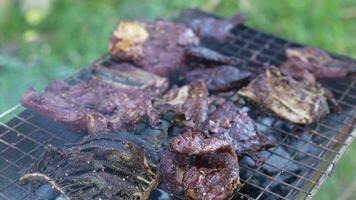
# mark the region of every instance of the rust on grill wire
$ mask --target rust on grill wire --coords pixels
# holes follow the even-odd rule
[[[243,185],[236,193],[233,199],[311,199],[325,179],[331,175],[334,165],[343,154],[352,141],[356,134],[355,124],[356,116],[356,76],[322,83],[332,91],[337,101],[344,111],[339,115],[331,115],[317,123],[306,126],[295,125],[278,119],[265,117],[255,118],[261,131],[273,135],[278,143],[278,147],[262,152],[265,161],[260,165],[256,166],[250,158],[245,157],[240,160],[240,172]],[[19,178],[44,151],[45,145],[62,146],[79,140],[83,135],[69,131],[53,121],[27,110],[20,106],[17,106],[0,115],[0,199],[39,199],[38,195],[32,191],[29,185],[21,186],[17,183]],[[272,64],[277,66],[285,60],[284,53],[285,48],[303,46],[245,26],[239,26],[233,30],[235,37],[227,44],[216,46],[206,45],[225,54],[238,57],[245,62],[239,67],[252,69]],[[88,70],[84,69],[66,80],[69,83],[75,83],[88,78]],[[110,65],[112,60],[106,54],[91,65]],[[345,57],[334,55],[341,59]]]

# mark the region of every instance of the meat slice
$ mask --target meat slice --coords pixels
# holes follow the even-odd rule
[[[69,85],[62,81],[54,81],[46,88],[44,92],[37,92],[32,89],[27,90],[23,96],[21,102],[24,106],[51,118],[77,131],[86,131],[93,133],[105,130],[127,130],[131,128],[133,124],[145,117],[149,118],[152,125],[158,120],[157,115],[152,106],[151,101],[154,98],[160,96],[162,92],[166,90],[168,86],[168,80],[134,67],[126,63],[117,65],[114,69],[95,68],[93,72],[93,77],[86,81],[73,85]]]
[[[171,149],[164,152],[161,161],[160,171],[169,190],[175,195],[180,196],[184,196],[190,199],[226,199],[230,197],[235,189],[240,185],[239,178],[239,172],[237,155],[230,144],[223,140],[215,137],[205,138],[202,133],[201,133],[188,130],[181,135],[173,139],[171,143]]]
[[[178,21],[185,24],[189,27],[193,29],[194,31],[201,39],[209,41],[218,42],[225,42],[230,39],[232,35],[231,35],[230,31],[237,26],[241,24],[245,21],[245,17],[241,14],[237,14],[229,19],[221,19],[199,10],[193,9],[189,9],[182,12],[179,17]]]
[[[339,78],[347,76],[347,75],[356,71],[356,62],[349,61],[336,59],[333,58],[328,54],[320,49],[304,47],[305,48],[290,48],[286,50],[287,60],[282,64],[281,69],[283,73],[295,78],[306,80],[314,85],[315,82],[315,78]]]
[[[185,58],[186,54],[185,49],[186,46],[195,46],[199,45],[199,39],[192,30],[184,25],[166,21],[158,21],[151,22],[130,22],[124,21],[119,23],[117,28],[113,33],[109,45],[109,51],[114,58],[132,61],[145,70],[163,76],[168,76],[172,71],[177,71],[180,65],[185,62]]]
[[[270,67],[263,73],[257,76],[247,87],[243,88],[239,91],[240,95],[257,104],[261,105],[261,106],[270,110],[280,117],[295,123],[302,124],[309,124],[317,121],[329,113],[329,108],[326,96],[327,91],[319,85],[312,85],[302,82],[297,81],[289,76],[284,75],[276,67]]]
[[[232,66],[226,65],[218,66],[211,68],[196,69],[188,72],[185,74],[185,78],[188,82],[192,82],[200,79],[204,82],[209,90],[213,92],[223,92],[228,91],[234,89],[238,89],[243,86],[247,84],[250,76],[250,72],[242,70]]]
[[[208,109],[208,98],[209,94],[204,82],[199,80],[179,88],[175,87],[165,94],[161,100],[156,100],[154,106],[159,113],[165,113],[169,111],[173,111],[175,115],[173,120],[177,123],[192,127],[198,127],[207,119]]]
[[[105,133],[101,133],[96,135],[90,135],[77,144],[58,149],[53,147],[48,147],[45,153],[32,167],[29,172],[20,178],[20,183],[24,184],[30,182],[36,187],[44,183],[49,185],[67,199],[101,199],[105,200],[114,199],[148,199],[150,192],[157,186],[159,177],[156,166],[146,157],[150,152],[146,152],[142,145],[144,142],[132,135],[127,136],[127,133],[113,134]],[[109,139],[108,135],[114,137]],[[122,137],[116,137],[122,134]]]
[[[240,110],[233,102],[227,101],[221,105],[210,115],[206,126],[210,134],[221,137],[231,144],[239,156],[244,154],[255,155],[259,151],[267,149],[276,145],[274,141],[270,140],[267,136],[259,132],[257,129],[256,123],[249,117],[247,113]]]

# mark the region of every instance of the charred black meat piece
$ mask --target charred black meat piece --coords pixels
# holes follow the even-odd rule
[[[218,42],[226,42],[232,36],[230,32],[232,29],[241,24],[245,21],[245,17],[240,14],[234,16],[229,19],[221,19],[199,10],[193,9],[189,9],[182,12],[179,17],[178,21],[185,24],[189,27],[193,29],[194,31],[201,39],[209,41]]]
[[[197,69],[187,72],[185,76],[186,81],[191,82],[195,81],[199,79],[203,81],[211,92],[221,92],[228,91],[234,89],[238,89],[243,86],[247,84],[250,76],[250,72],[241,70],[235,67],[227,65],[217,66],[213,68],[209,68]]]
[[[321,86],[317,84],[315,85],[311,85],[307,83],[298,81],[289,76],[283,75],[280,70],[274,67],[270,67],[258,76],[246,87],[238,91],[240,95],[257,104],[261,105],[261,106],[270,110],[280,117],[295,123],[302,124],[309,124],[317,121],[329,113],[329,106],[327,102],[327,91]]]
[[[163,76],[168,76],[170,72],[177,71],[180,65],[185,62],[186,53],[185,48],[187,46],[195,46],[199,45],[199,39],[192,30],[184,25],[166,21],[144,22],[128,22],[124,21],[119,23],[117,28],[113,33],[109,45],[109,51],[114,58],[132,61],[145,70]]]
[[[257,129],[256,123],[249,117],[247,113],[240,110],[233,102],[227,101],[219,106],[209,117],[206,127],[207,127],[210,134],[221,137],[231,144],[239,156],[244,154],[248,154],[254,156],[259,151],[267,149],[276,145],[275,142],[270,139],[265,135],[259,132]]]
[[[46,88],[44,92],[37,92],[32,89],[27,90],[23,96],[21,101],[22,105],[38,112],[70,127],[79,131],[83,130],[92,133],[105,130],[123,130],[130,129],[134,123],[145,117],[149,118],[152,125],[158,120],[157,115],[152,106],[151,101],[154,97],[158,97],[168,88],[168,80],[144,71],[125,63],[114,66],[116,69],[107,69],[100,67],[94,69],[92,78],[74,85],[69,85],[62,81],[54,81]]]
[[[184,196],[190,199],[226,199],[230,197],[235,189],[239,186],[239,172],[237,155],[230,144],[224,140],[216,137],[211,137],[207,138],[201,133],[189,130],[172,140],[170,150],[166,150],[163,154],[161,161],[160,170],[168,188],[175,196]]]
[[[35,187],[44,183],[49,185],[55,190],[61,193],[67,199],[104,199],[147,199],[151,191],[157,186],[159,179],[156,166],[147,158],[150,152],[145,151],[147,147],[144,142],[132,135],[128,136],[117,137],[120,133],[115,134],[101,133],[103,134],[92,135],[87,137],[77,144],[59,149],[48,147],[45,153],[32,167],[29,172],[20,178],[20,183],[24,183],[31,182]]]
[[[339,78],[347,76],[348,74],[356,72],[356,62],[349,61],[336,59],[332,58],[329,54],[321,50],[316,48],[311,48],[305,47],[303,48],[290,48],[286,50],[287,60],[282,64],[281,69],[283,73],[295,78],[302,79],[314,84],[317,78]]]

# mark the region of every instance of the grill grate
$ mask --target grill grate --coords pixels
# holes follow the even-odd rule
[[[327,176],[331,174],[335,164],[351,143],[356,134],[355,126],[356,77],[352,77],[324,83],[334,94],[343,111],[339,116],[331,115],[317,124],[305,126],[293,125],[284,121],[261,115],[252,115],[258,123],[259,130],[276,139],[278,146],[272,149],[260,153],[265,160],[261,165],[255,165],[251,158],[245,157],[240,160],[241,179],[244,186],[236,192],[235,199],[310,199],[315,193]],[[40,199],[37,195],[31,191],[29,186],[18,186],[18,179],[26,170],[44,151],[46,145],[51,144],[55,146],[59,146],[79,140],[83,135],[68,131],[60,125],[48,119],[18,106],[0,115],[0,199]],[[235,37],[230,43],[221,46],[208,46],[225,54],[238,57],[245,61],[241,67],[260,67],[271,64],[278,65],[284,60],[284,49],[288,47],[296,47],[300,45],[245,26],[239,26],[233,30]],[[85,69],[66,80],[70,83],[74,83],[87,78],[89,70]],[[105,56],[93,63],[106,65],[109,59]]]

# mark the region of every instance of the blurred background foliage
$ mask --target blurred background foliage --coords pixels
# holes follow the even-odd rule
[[[68,76],[97,58],[106,51],[108,39],[118,20],[123,19],[139,19],[170,18],[177,15],[179,11],[185,8],[197,7],[224,16],[229,16],[237,12],[241,12],[248,16],[247,24],[262,30],[274,33],[285,38],[325,49],[330,51],[349,55],[356,58],[356,0],[307,0],[303,1],[287,0],[272,0],[268,1],[254,0],[192,0],[188,1],[180,0],[173,1],[163,0],[148,1],[143,0],[22,0],[0,0],[0,113],[14,105],[18,104],[20,96],[26,88],[31,87],[41,89],[51,80]],[[333,177],[322,187],[315,199],[351,199],[355,196],[356,178],[356,147],[354,143],[346,155],[338,165]]]

